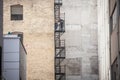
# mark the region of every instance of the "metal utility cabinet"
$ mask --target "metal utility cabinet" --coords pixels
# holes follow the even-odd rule
[[[11,35],[5,35],[3,39],[4,39],[3,41],[4,43],[3,50],[2,69],[3,80],[26,80],[26,52],[24,47],[20,40],[20,36],[19,38],[18,35],[13,35],[9,34]]]

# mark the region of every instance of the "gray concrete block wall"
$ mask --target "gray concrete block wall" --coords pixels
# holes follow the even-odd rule
[[[66,66],[68,66],[67,62],[69,62],[69,66],[73,66],[72,67],[73,69],[78,68],[79,68],[77,72],[75,72],[73,71],[70,76],[70,71],[66,71],[66,79],[69,80],[98,80],[98,45],[97,28],[97,0],[63,0],[63,4],[61,10],[61,14],[62,12],[64,13],[65,11],[65,25],[66,33],[61,37],[66,39]],[[66,70],[69,70],[69,67],[66,67]],[[73,65],[72,63],[77,63]],[[76,76],[76,73],[80,73],[78,74]],[[78,61],[79,60],[81,61]],[[70,64],[71,62],[71,65]],[[80,67],[77,67],[78,66]]]

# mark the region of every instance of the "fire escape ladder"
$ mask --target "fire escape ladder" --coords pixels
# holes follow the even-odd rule
[[[58,64],[62,64],[63,60],[64,59],[57,59],[55,65],[56,68],[59,68],[57,67],[61,68],[61,65]],[[56,72],[57,72],[57,71],[56,70]]]
[[[64,80],[62,78],[64,77],[62,76],[60,76],[59,80]]]
[[[57,58],[57,56],[62,57],[65,57],[64,54],[63,54],[65,49],[61,49],[59,52],[55,52],[57,53],[56,56]],[[62,54],[62,52],[63,52],[63,53]],[[63,55],[64,56],[62,56],[62,55]]]
[[[65,67],[64,63],[65,57],[65,51],[66,53],[65,48],[65,40],[61,39],[61,37],[65,32],[65,14],[64,13],[60,13],[60,8],[62,5],[62,0],[55,0],[55,8],[54,6],[55,10],[54,8],[55,12],[55,30],[54,28],[55,32],[54,31],[55,35],[55,80],[66,80],[65,77]]]

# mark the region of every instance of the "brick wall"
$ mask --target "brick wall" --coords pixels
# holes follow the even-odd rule
[[[4,33],[7,34],[5,33],[16,31],[23,32],[24,36],[24,41],[23,41],[28,54],[27,55],[27,80],[54,80],[54,24],[53,26],[54,20],[54,0],[4,0]],[[11,21],[10,16],[10,7],[11,5],[15,5],[18,4],[23,5],[23,20],[19,21]]]

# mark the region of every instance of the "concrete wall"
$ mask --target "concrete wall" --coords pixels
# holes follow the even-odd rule
[[[97,5],[98,5],[97,9],[99,10],[97,10],[98,14],[98,55],[99,59],[98,57],[99,61],[99,80],[111,80],[111,75],[110,71],[111,73],[110,68],[111,70],[110,65],[110,33],[109,29],[110,31],[109,24],[109,0],[97,0]]]
[[[66,80],[98,80],[98,54],[97,31],[97,0],[63,0],[63,4],[61,9],[61,13],[64,12],[65,12],[65,24],[66,32],[62,37],[66,39]]]
[[[3,14],[4,19],[3,24],[4,22],[4,33],[8,33],[9,31],[11,32],[16,31],[25,33],[24,34],[24,44],[28,54],[27,55],[27,80],[54,80],[54,23],[54,0],[4,0],[4,16]],[[23,5],[23,20],[19,21],[11,21],[10,18],[10,5],[20,4]]]

